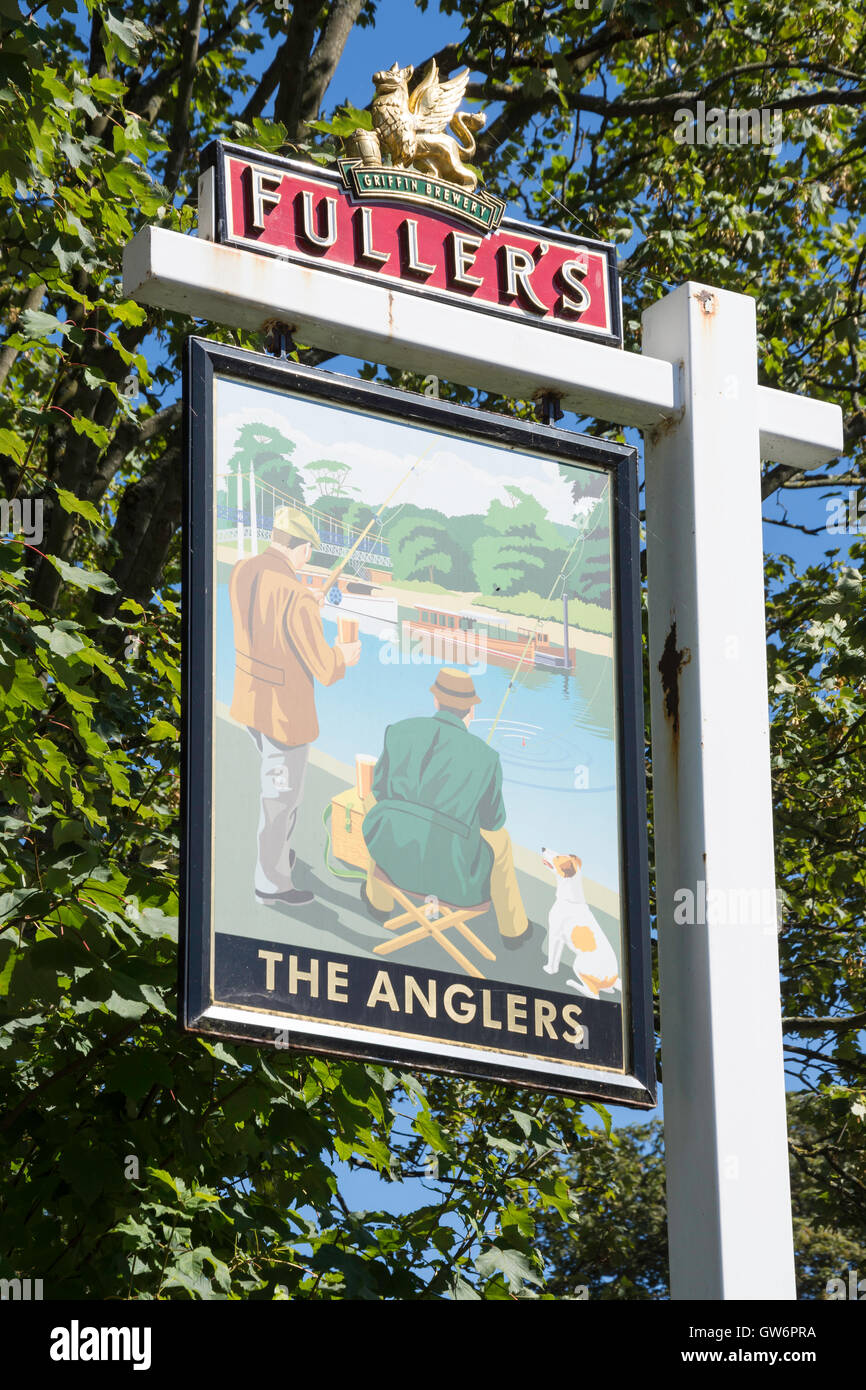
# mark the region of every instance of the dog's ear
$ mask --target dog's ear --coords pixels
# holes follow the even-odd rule
[[[555,860],[557,869],[561,876],[568,878],[575,875],[576,870],[571,856],[560,856]]]

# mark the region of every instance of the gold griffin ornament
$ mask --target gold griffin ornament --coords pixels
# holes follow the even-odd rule
[[[374,73],[375,94],[371,106],[373,131],[356,131],[352,139],[355,151],[365,164],[383,163],[383,156],[389,156],[393,166],[436,176],[469,192],[474,191],[478,181],[476,173],[463,162],[476,152],[475,134],[485,123],[485,114],[458,112],[471,74],[468,68],[449,80],[440,81],[435,59],[410,93],[409,82],[415,72],[412,65],[401,69],[396,61],[392,68]]]

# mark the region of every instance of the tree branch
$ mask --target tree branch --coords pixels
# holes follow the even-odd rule
[[[656,114],[680,108],[694,110],[699,100],[705,100],[714,83],[698,91],[668,93],[653,97],[642,97],[629,100],[608,100],[583,93],[577,98],[573,109],[603,115],[633,116],[639,114]],[[772,99],[773,110],[807,110],[819,105],[838,105],[856,107],[866,103],[866,88],[858,88],[846,91],[838,88],[827,88],[821,90]],[[764,96],[759,93],[756,99],[742,98],[738,110],[766,104]]]
[[[190,0],[187,12],[180,73],[173,121],[169,142],[170,149],[166,165],[165,182],[168,189],[172,191],[176,188],[187,153],[191,99],[198,60],[200,34],[204,11],[205,0]]]
[[[29,310],[39,309],[46,291],[46,285],[42,283],[29,290],[21,309],[15,312],[16,323],[22,312]],[[0,388],[1,390],[17,355],[18,350],[7,345],[0,352]]]
[[[365,0],[334,0],[309,64],[301,104],[301,121],[308,121],[318,117],[324,95],[339,62],[349,36],[365,4]]]
[[[274,120],[285,124],[290,140],[298,140],[303,123],[302,114],[303,99],[308,76],[315,35],[323,9],[323,0],[295,0],[286,40],[281,52],[283,59],[282,71],[274,108]]]
[[[125,487],[112,534],[118,550],[118,559],[111,573],[118,586],[118,593],[99,596],[96,607],[103,616],[112,616],[124,598],[130,597],[144,604],[149,600],[158,584],[172,541],[181,519],[182,479],[180,448],[179,444],[170,446],[151,466],[141,479]]]
[[[155,119],[165,96],[181,69],[182,60],[161,67],[148,83],[139,82],[137,74],[131,79],[125,106],[149,122]],[[248,15],[259,9],[259,0],[241,0],[226,17],[224,23],[210,33],[205,42],[200,44],[197,57],[198,64],[212,52],[221,48],[237,27],[244,15]]]
[[[866,1023],[866,1011],[845,1016],[828,1016],[820,1017],[803,1016],[783,1017],[781,1026],[791,1032],[801,1033],[816,1029],[823,1031],[842,1031],[849,1028],[862,1028]]]

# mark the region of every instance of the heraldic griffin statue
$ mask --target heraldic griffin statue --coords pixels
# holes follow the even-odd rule
[[[400,68],[396,62],[393,67],[372,74],[376,90],[371,106],[373,127],[382,155],[389,155],[393,165],[435,175],[468,191],[474,190],[478,181],[475,173],[461,161],[474,155],[476,147],[475,134],[485,123],[484,113],[460,113],[457,109],[464,96],[470,75],[468,68],[450,80],[440,81],[436,61],[431,59],[430,68],[410,93],[408,85],[414,71],[413,67]],[[445,133],[449,125],[457,139]]]

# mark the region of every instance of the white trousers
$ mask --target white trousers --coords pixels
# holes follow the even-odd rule
[[[259,731],[249,728],[250,733],[261,755],[260,784],[260,816],[257,835],[257,859],[254,884],[256,892],[267,894],[287,892],[293,888],[290,863],[290,843],[303,793],[304,778],[309,752],[309,744],[290,746],[274,741]]]

